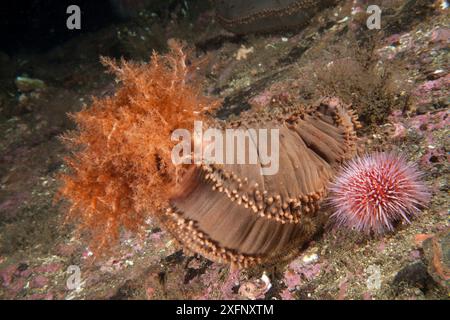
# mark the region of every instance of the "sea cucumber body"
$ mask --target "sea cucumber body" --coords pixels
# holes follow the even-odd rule
[[[245,267],[258,263],[282,260],[310,240],[324,222],[324,216],[319,210],[321,201],[326,195],[328,185],[340,163],[356,155],[356,138],[355,128],[359,125],[350,107],[333,98],[323,100],[319,105],[306,108],[293,108],[275,115],[271,114],[267,115],[250,111],[247,115],[242,115],[237,122],[224,124],[224,128],[279,128],[279,171],[273,175],[261,175],[261,163],[253,164],[203,164],[192,167],[180,184],[180,189],[171,197],[171,206],[163,216],[162,222],[173,235],[185,248],[203,255],[214,261],[225,262]]]
[[[305,26],[310,20],[319,10],[331,5],[334,1],[321,0],[317,1],[309,0],[248,0],[244,1],[236,0],[215,0],[216,13],[218,20],[223,26],[223,27],[236,34],[244,34],[256,32],[264,32]]]

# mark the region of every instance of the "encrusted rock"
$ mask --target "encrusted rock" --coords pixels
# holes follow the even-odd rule
[[[397,273],[393,281],[393,285],[398,288],[402,282],[403,283],[418,288],[424,291],[428,290],[431,285],[435,282],[433,280],[428,273],[426,267],[422,261],[416,261],[406,266]]]
[[[434,237],[426,239],[423,243],[423,248],[428,264],[428,271],[435,281],[445,288],[450,291],[450,227],[444,231],[435,235]]]
[[[15,83],[17,87],[20,92],[29,92],[37,90],[41,90],[45,88],[46,87],[45,82],[39,79],[35,79],[23,76],[19,76],[15,79]]]

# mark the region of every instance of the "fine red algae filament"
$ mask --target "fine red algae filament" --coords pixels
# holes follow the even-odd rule
[[[414,164],[408,163],[404,157],[389,153],[377,153],[353,159],[346,164],[330,188],[331,193],[329,201],[335,210],[332,217],[338,224],[367,233],[383,234],[387,231],[393,231],[396,222],[403,221],[410,223],[411,218],[418,214],[429,200],[430,195],[426,187],[421,180],[421,174]]]

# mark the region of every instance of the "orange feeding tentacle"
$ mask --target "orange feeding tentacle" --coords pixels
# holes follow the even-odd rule
[[[195,83],[186,81],[188,71],[183,50],[175,43],[167,56],[153,54],[148,64],[139,64],[122,61],[118,64],[104,57],[101,61],[116,75],[120,85],[114,96],[93,100],[92,106],[72,115],[79,129],[63,136],[64,142],[73,150],[73,154],[65,160],[70,173],[63,174],[61,178],[63,185],[58,193],[70,201],[69,219],[79,220],[79,231],[87,231],[92,236],[91,249],[99,252],[110,243],[117,239],[121,226],[133,231],[139,231],[148,213],[156,213],[168,204],[168,196],[175,184],[176,169],[171,160],[171,150],[174,144],[170,138],[172,131],[178,128],[192,129],[194,120],[202,120],[205,111],[215,107],[217,102],[199,95],[200,89]]]

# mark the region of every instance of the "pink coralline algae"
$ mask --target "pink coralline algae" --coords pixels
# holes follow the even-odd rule
[[[266,293],[271,289],[272,285],[270,280],[266,274],[264,273],[260,279],[246,281],[240,285],[238,292],[240,296],[247,298],[251,300],[264,299]]]
[[[407,133],[407,131],[404,125],[400,123],[395,123],[393,124],[394,128],[394,131],[392,135],[392,139],[395,140],[401,140],[405,138]]]
[[[441,43],[447,45],[450,41],[450,28],[438,27],[432,31],[430,38],[430,41],[433,43]]]
[[[200,275],[200,281],[206,290],[199,295],[194,297],[194,299],[206,300],[217,299],[233,300],[241,298],[237,295],[235,291],[240,285],[242,275],[240,271],[238,270],[231,271],[227,274],[224,273],[225,269],[221,266],[217,264],[212,264],[205,272],[204,274]]]
[[[354,159],[345,165],[342,171],[330,188],[331,192],[329,201],[334,210],[332,217],[338,225],[343,226],[367,233],[381,234],[387,231],[393,231],[396,222],[404,221],[409,223],[411,218],[418,213],[428,203],[430,195],[426,187],[420,180],[421,175],[414,165],[408,163],[404,158],[388,153],[377,153]]]
[[[32,281],[30,285],[33,288],[41,288],[45,287],[48,283],[48,278],[45,277],[41,275],[37,275]]]
[[[51,281],[51,276],[56,272],[60,270],[62,266],[57,263],[50,263],[39,266],[29,266],[25,263],[13,263],[0,270],[0,283],[1,281],[0,295],[5,299],[13,299],[22,298],[25,293],[29,298],[35,295],[27,295],[30,293],[41,290],[50,285]],[[51,293],[47,293],[46,296],[51,295]],[[48,297],[42,297],[43,299]]]
[[[17,268],[17,266],[15,265],[10,265],[1,270],[0,271],[0,278],[2,281],[2,285],[5,287],[9,286],[11,284],[13,276]]]
[[[417,115],[409,119],[403,119],[401,113],[393,113],[391,116],[391,121],[397,132],[397,127],[403,127],[407,130],[403,134],[416,134],[423,138],[424,152],[421,156],[418,161],[423,167],[428,168],[440,163],[447,163],[449,159],[449,155],[438,138],[450,125],[450,119],[448,110],[444,110],[436,112]],[[396,140],[403,137],[402,135],[398,135],[394,132],[392,139]]]
[[[281,294],[283,298],[289,300],[293,298],[291,293],[298,287],[312,280],[318,276],[326,264],[326,262],[312,263],[313,264],[306,263],[301,259],[296,259],[290,263],[287,270],[284,274],[284,283],[287,288]]]
[[[39,274],[42,273],[54,273],[62,269],[62,265],[58,263],[49,263],[35,268],[34,272]]]
[[[412,118],[409,122],[409,126],[417,131],[423,131],[424,135],[427,132],[433,132],[433,131],[447,128],[450,124],[450,119],[448,111],[442,111],[432,114],[419,115]]]
[[[427,81],[421,84],[413,91],[413,95],[417,100],[417,104],[422,105],[432,103],[433,99],[437,99],[445,96],[445,92],[450,88],[450,74],[446,75],[438,78],[439,79],[431,80]],[[438,73],[435,74],[438,76]]]

